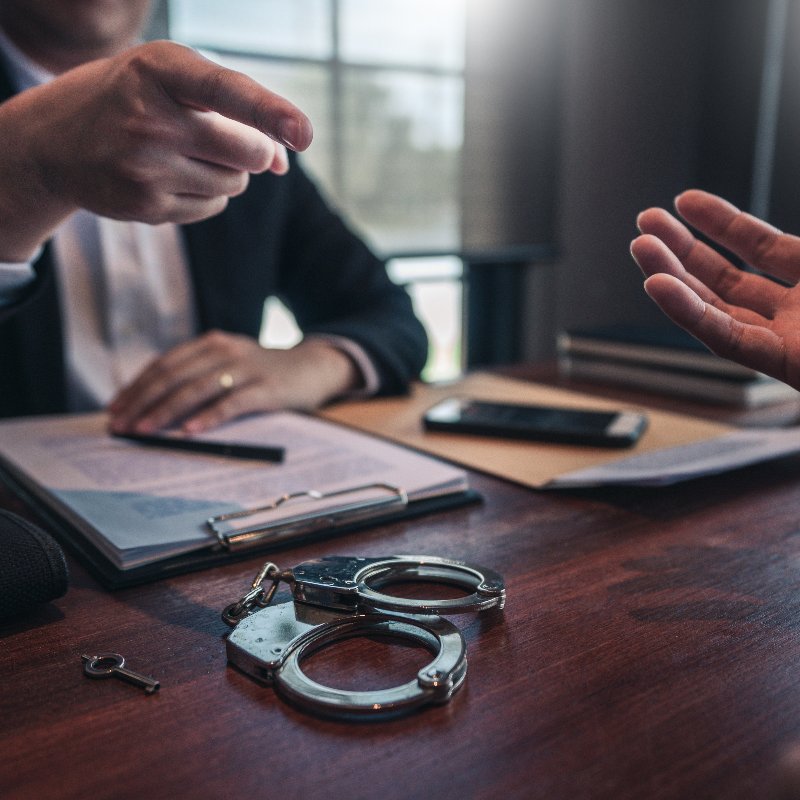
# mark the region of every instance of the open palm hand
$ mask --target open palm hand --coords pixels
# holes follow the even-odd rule
[[[715,353],[772,376],[800,389],[800,261],[800,237],[783,233],[766,223],[739,210],[723,199],[699,190],[690,190],[680,195],[675,203],[678,214],[689,225],[758,270],[783,282],[737,268],[728,259],[696,237],[687,226],[663,209],[651,208],[640,214],[636,222],[642,234],[631,243],[631,254],[647,277],[644,286],[648,294],[672,320],[704,343]]]

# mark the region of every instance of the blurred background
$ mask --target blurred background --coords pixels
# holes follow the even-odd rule
[[[800,128],[800,0],[287,0],[162,0],[151,23],[151,35],[185,42],[250,75],[305,109],[315,125],[315,141],[302,160],[331,201],[389,264],[393,279],[407,286],[433,343],[425,375],[428,380],[450,379],[468,367],[552,358],[560,330],[612,323],[669,325],[642,292],[640,275],[627,253],[638,211],[652,205],[667,205],[685,187],[711,190],[790,231],[800,231],[798,132]],[[297,336],[289,313],[271,300],[263,337],[269,344],[289,346]]]

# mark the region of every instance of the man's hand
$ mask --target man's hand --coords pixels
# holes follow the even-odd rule
[[[642,234],[631,243],[631,254],[647,277],[644,285],[647,293],[672,320],[703,342],[715,353],[772,376],[800,389],[800,288],[796,286],[800,273],[800,238],[782,233],[766,223],[740,211],[719,197],[691,189],[676,198],[677,213],[691,226],[739,257],[746,263],[787,283],[788,287],[762,276],[738,269],[719,253],[696,238],[687,227],[663,209],[648,209],[639,215],[637,223]]]
[[[310,121],[294,105],[242,74],[217,65],[184,45],[163,41],[140,45],[114,57],[93,61],[69,71],[45,85],[21,93],[0,106],[0,138],[4,143],[0,166],[0,261],[26,260],[64,218],[80,207],[107,217],[151,223],[195,221],[221,212],[230,198],[246,190],[249,174],[270,170],[282,174],[288,167],[284,146],[300,151],[309,145],[312,135]]]
[[[109,405],[111,430],[118,433],[132,432],[149,433],[178,424],[187,432],[198,433],[244,414],[288,408],[310,410],[358,386],[360,375],[350,357],[323,340],[308,339],[290,350],[266,349],[249,337],[214,331],[173,349],[153,362],[127,387]]]

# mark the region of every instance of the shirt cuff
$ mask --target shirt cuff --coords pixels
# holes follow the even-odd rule
[[[0,307],[9,305],[14,302],[23,290],[35,279],[36,275],[31,262],[0,262]]]
[[[372,360],[361,346],[349,338],[331,334],[320,334],[316,333],[303,338],[323,341],[342,351],[352,359],[360,373],[362,378],[362,388],[344,394],[342,398],[354,399],[372,396],[376,394],[380,387],[380,377]]]

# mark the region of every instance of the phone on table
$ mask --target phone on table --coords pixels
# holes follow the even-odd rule
[[[648,425],[645,414],[633,411],[606,411],[535,405],[489,402],[466,398],[451,397],[440,402],[425,413],[423,419],[425,428],[429,430],[592,446],[625,448],[634,445]]]

